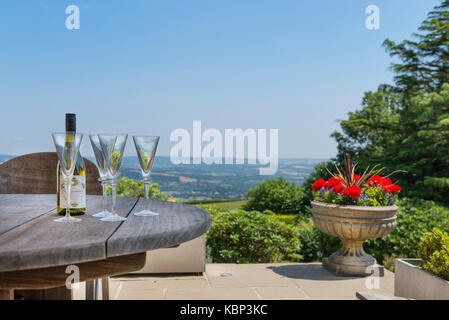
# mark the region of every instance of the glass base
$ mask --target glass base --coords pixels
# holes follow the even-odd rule
[[[158,216],[159,214],[150,210],[145,210],[138,212],[134,213],[135,216]]]
[[[104,218],[109,216],[113,214],[112,213],[108,211],[103,211],[92,215],[93,217],[100,218]]]
[[[119,216],[120,215],[115,214],[113,215],[111,215],[107,217],[100,219],[101,221],[110,222],[118,222],[127,220],[127,218]]]
[[[65,223],[74,222],[78,222],[82,221],[82,219],[76,218],[69,216],[64,216],[64,217],[56,219],[53,220],[56,222],[61,222]]]

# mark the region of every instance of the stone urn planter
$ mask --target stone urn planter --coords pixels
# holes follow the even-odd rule
[[[381,238],[393,231],[396,225],[396,216],[397,206],[374,207],[329,204],[314,200],[312,203],[314,224],[321,231],[325,233],[339,238],[343,243],[342,248],[327,258],[323,258],[323,267],[337,276],[354,276],[359,277],[368,276],[376,272],[375,268],[380,268],[377,274],[383,277],[383,268],[377,265],[375,258],[365,252],[363,248],[363,244],[365,240],[370,239]]]

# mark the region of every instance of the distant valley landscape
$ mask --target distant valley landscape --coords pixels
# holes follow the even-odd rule
[[[245,198],[247,191],[267,179],[282,177],[301,185],[305,178],[313,169],[316,164],[325,161],[325,159],[280,159],[278,172],[272,176],[263,176],[259,175],[259,164],[255,165],[244,164],[240,165],[235,164],[231,165],[182,164],[178,165],[171,164],[170,157],[158,156],[155,161],[152,173],[153,182],[158,183],[159,187],[161,191],[180,200],[207,199],[223,199],[228,200]],[[120,174],[121,177],[127,177],[136,180],[141,180],[141,175],[137,157],[124,157],[121,167]],[[13,156],[4,155],[0,155],[0,163],[13,158]]]

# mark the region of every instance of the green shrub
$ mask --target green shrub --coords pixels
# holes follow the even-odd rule
[[[253,210],[261,212],[269,210],[278,214],[294,214],[301,213],[304,206],[304,196],[303,189],[293,182],[288,181],[282,178],[276,179],[268,179],[250,190],[247,194],[249,200],[243,208],[249,211]]]
[[[299,219],[298,220],[298,215],[294,214],[285,214],[283,215],[277,215],[277,219],[287,224],[290,224],[295,225],[298,223]],[[275,214],[275,213],[269,210],[267,210],[262,213],[266,214]]]
[[[376,258],[379,263],[383,263],[384,254],[396,256],[403,255],[407,257],[414,258],[418,256],[418,250],[422,236],[426,233],[437,227],[444,231],[449,231],[449,208],[440,205],[434,202],[415,198],[402,198],[398,203],[399,209],[397,213],[397,225],[394,231],[382,239],[372,239],[365,242],[365,250]]]
[[[327,235],[316,228],[311,218],[300,215],[276,215],[268,210],[263,213],[253,211],[249,212],[241,210],[227,210],[205,205],[201,206],[211,213],[212,219],[212,226],[207,235],[208,254],[212,256],[214,262],[231,262],[236,263],[289,261],[294,262],[306,262],[319,261],[341,248],[341,242],[338,238]],[[449,228],[449,209],[434,202],[417,199],[409,199],[403,198],[398,203],[400,208],[397,213],[397,227],[392,233],[381,239],[375,239],[367,240],[364,245],[366,251],[377,259],[379,263],[384,264],[391,269],[395,257],[417,257],[422,235],[436,227],[447,232]]]
[[[301,249],[301,253],[304,262],[318,261],[322,259],[323,254],[321,248],[321,243],[320,239],[321,235],[319,230],[315,228],[311,218],[305,220],[300,220],[297,222],[298,228],[298,237],[302,245]]]
[[[117,191],[117,196],[122,197],[144,198],[145,196],[144,184],[140,181],[136,181],[126,177],[121,178],[116,187]],[[168,196],[160,191],[157,183],[151,183],[149,186],[149,197],[153,199],[164,200],[168,200]],[[111,193],[111,189],[108,185],[108,192],[109,196]]]
[[[419,253],[419,257],[423,260],[423,268],[430,273],[434,275],[442,278],[449,281],[449,235],[445,232],[435,228],[432,233],[429,232],[425,233],[421,240],[418,253]]]
[[[406,258],[405,255],[402,254],[398,255],[394,254],[392,255],[388,254],[384,254],[382,263],[384,267],[388,270],[392,272],[395,272],[395,259],[400,258]]]
[[[211,256],[214,262],[221,263],[261,263],[291,261],[302,261],[301,250],[301,244],[297,236],[299,230],[296,226],[287,224],[279,220],[276,215],[270,215],[261,213],[256,211],[232,210],[226,210],[213,207],[201,206],[211,214],[212,224],[207,234],[207,245]]]

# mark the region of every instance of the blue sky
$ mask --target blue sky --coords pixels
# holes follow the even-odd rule
[[[192,131],[192,120],[201,120],[204,128],[254,128],[279,129],[279,157],[333,157],[336,152],[336,143],[328,136],[339,127],[336,119],[345,119],[347,112],[359,108],[364,91],[375,90],[380,83],[391,82],[392,75],[388,68],[392,60],[381,46],[385,37],[398,41],[411,37],[427,14],[440,1],[432,0],[341,0],[314,1],[284,0],[280,1],[252,0],[196,0],[64,1],[60,0],[36,1],[15,0],[3,3],[0,12],[0,106],[0,154],[20,154],[53,150],[50,133],[64,130],[64,113],[75,112],[78,116],[78,131],[86,134],[100,132],[126,132],[132,134],[156,134],[161,136],[158,155],[168,155],[171,145],[168,138],[172,129],[183,128]],[[380,30],[365,29],[365,8],[372,3],[380,8]],[[65,8],[72,4],[78,5],[81,13],[80,30],[67,30]],[[90,154],[90,147],[86,138],[82,151]],[[128,155],[135,153],[129,140],[127,150]]]

